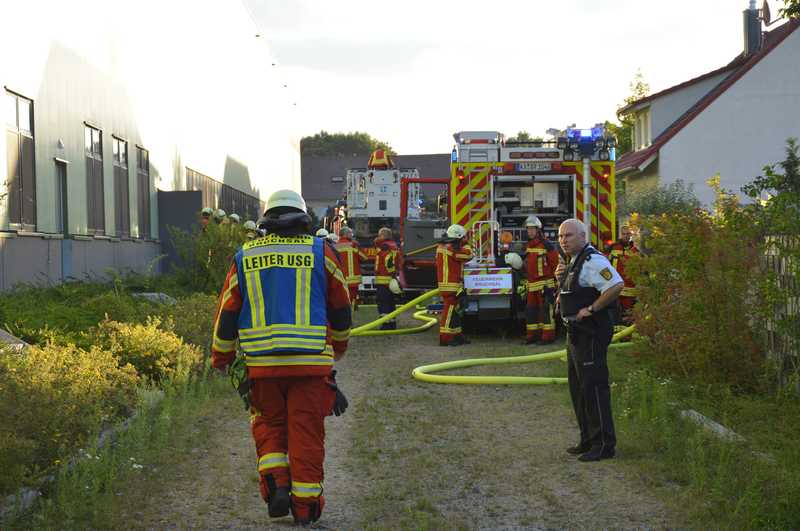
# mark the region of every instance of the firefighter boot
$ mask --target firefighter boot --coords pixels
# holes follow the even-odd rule
[[[308,527],[311,523],[315,522],[320,518],[322,510],[324,507],[324,497],[321,496],[314,504],[298,503],[291,504],[291,509],[295,524],[304,527]]]
[[[264,477],[268,490],[266,499],[268,506],[268,513],[271,518],[287,516],[290,511],[291,500],[289,487],[277,487],[273,475],[269,474]]]

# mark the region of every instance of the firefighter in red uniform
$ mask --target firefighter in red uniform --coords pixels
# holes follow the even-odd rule
[[[389,169],[394,167],[393,161],[390,155],[386,150],[382,149],[376,149],[370,156],[367,167],[370,169]]]
[[[392,238],[392,230],[387,227],[382,227],[373,243],[378,250],[375,260],[375,277],[376,295],[379,318],[396,310],[395,295],[399,291],[396,276],[399,261],[401,257],[399,249],[396,243]],[[380,330],[393,330],[398,327],[394,318],[382,324]]]
[[[607,253],[608,258],[612,266],[620,275],[623,279],[624,283],[623,289],[618,299],[620,310],[619,320],[624,323],[628,323],[632,322],[632,310],[638,294],[634,283],[629,274],[625,270],[626,263],[631,256],[640,254],[639,249],[635,245],[633,241],[633,233],[628,225],[623,225],[620,229],[620,236],[619,240],[611,245]]]
[[[361,273],[361,264],[367,261],[368,257],[361,249],[358,243],[353,240],[353,231],[348,227],[342,227],[339,233],[340,239],[335,245],[341,259],[342,270],[349,290],[351,305],[354,310],[357,309],[358,295],[358,291],[362,280]]]
[[[553,342],[555,338],[555,327],[553,309],[555,300],[555,270],[558,264],[558,252],[555,244],[548,240],[543,233],[542,224],[537,216],[532,215],[527,218],[525,222],[529,238],[526,250],[527,289],[526,324],[526,344],[532,344],[538,342],[545,344]]]
[[[437,246],[436,257],[437,281],[443,303],[440,325],[439,342],[440,346],[456,346],[470,343],[463,335],[461,327],[461,297],[463,293],[463,272],[464,264],[473,258],[472,250],[466,243],[466,230],[460,224],[453,224],[447,229],[446,238]]]
[[[237,252],[221,293],[212,346],[212,363],[215,368],[225,370],[235,360],[237,344],[242,353],[250,383],[251,427],[256,446],[261,491],[271,517],[286,516],[291,511],[297,524],[307,525],[319,518],[324,506],[322,491],[324,451],[324,417],[334,412],[338,415],[342,410],[333,376],[334,361],[344,356],[350,331],[351,317],[348,292],[334,249],[309,233],[311,221],[301,196],[290,190],[279,190],[269,197],[266,213],[258,225],[268,233],[244,244]]]

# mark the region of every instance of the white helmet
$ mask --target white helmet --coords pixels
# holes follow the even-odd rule
[[[333,233],[329,233],[327,237],[327,239],[333,243],[337,243],[339,241],[339,237],[337,234]]]
[[[540,220],[537,216],[533,215],[531,215],[526,218],[525,222],[525,226],[528,227],[534,227],[540,229],[542,228],[542,224]]]
[[[510,252],[505,255],[505,262],[515,270],[520,270],[523,265],[523,261],[519,254],[512,252]]]
[[[240,218],[238,214],[232,213],[229,217],[229,219],[232,223],[237,224],[240,222]]]
[[[315,236],[322,238],[324,238],[328,237],[329,233],[328,232],[325,228],[320,228],[315,234]]]
[[[300,195],[292,190],[285,189],[274,192],[268,199],[266,207],[266,211],[279,207],[291,207],[307,213],[306,203]]]
[[[215,211],[214,216],[217,219],[223,219],[226,217],[226,213],[223,209],[219,209]]]
[[[247,231],[255,231],[257,228],[255,221],[249,220],[243,224],[243,228]]]
[[[461,239],[466,235],[466,231],[464,227],[458,224],[452,224],[447,230],[446,234],[448,238],[456,238]]]
[[[394,294],[398,295],[402,293],[402,290],[396,278],[392,278],[389,283],[388,287],[390,291]]]

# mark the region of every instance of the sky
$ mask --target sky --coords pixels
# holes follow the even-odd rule
[[[548,128],[585,127],[614,118],[617,107],[630,93],[629,85],[639,70],[653,93],[723,66],[743,50],[742,11],[748,7],[749,0],[695,0],[682,2],[657,0],[497,0],[493,2],[468,0],[369,0],[242,0],[268,47],[276,74],[284,81],[293,106],[293,126],[297,134],[362,131],[389,143],[398,154],[446,153],[453,148],[453,133],[462,130],[494,130],[510,136],[524,129],[534,136],[543,136]],[[774,19],[782,2],[769,0]]]

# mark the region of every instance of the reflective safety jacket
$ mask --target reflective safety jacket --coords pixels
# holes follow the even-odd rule
[[[559,258],[557,248],[553,242],[538,237],[528,241],[526,249],[526,258],[527,288],[529,292],[536,291],[540,291],[545,288],[555,288],[555,271],[558,265]]]
[[[626,263],[630,257],[641,254],[632,242],[626,242],[619,240],[609,247],[607,256],[612,266],[620,275],[624,282],[624,288],[620,295],[630,297],[637,297],[637,292],[634,283],[629,274],[626,274],[625,267]]]
[[[401,257],[399,249],[395,241],[391,240],[376,239],[374,242],[378,252],[375,258],[375,285],[388,285],[391,279],[396,276],[398,262]]]
[[[234,359],[237,343],[244,356],[250,378],[326,375],[332,370],[334,352],[343,353],[347,347],[351,323],[349,295],[334,249],[318,238],[305,234],[290,236],[271,234],[245,243],[237,252],[221,293],[212,346],[213,365],[221,369]]]
[[[368,257],[361,249],[358,243],[347,238],[341,238],[335,245],[336,249],[340,256],[342,269],[346,283],[350,286],[358,286],[361,282],[361,263],[367,261]]]
[[[369,160],[367,165],[369,169],[386,169],[394,167],[392,159],[388,152],[383,149],[375,149],[370,156]]]
[[[463,274],[464,264],[473,258],[473,253],[469,245],[457,245],[453,243],[441,243],[437,246],[436,253],[436,261],[437,281],[440,292],[458,292],[463,286]]]

